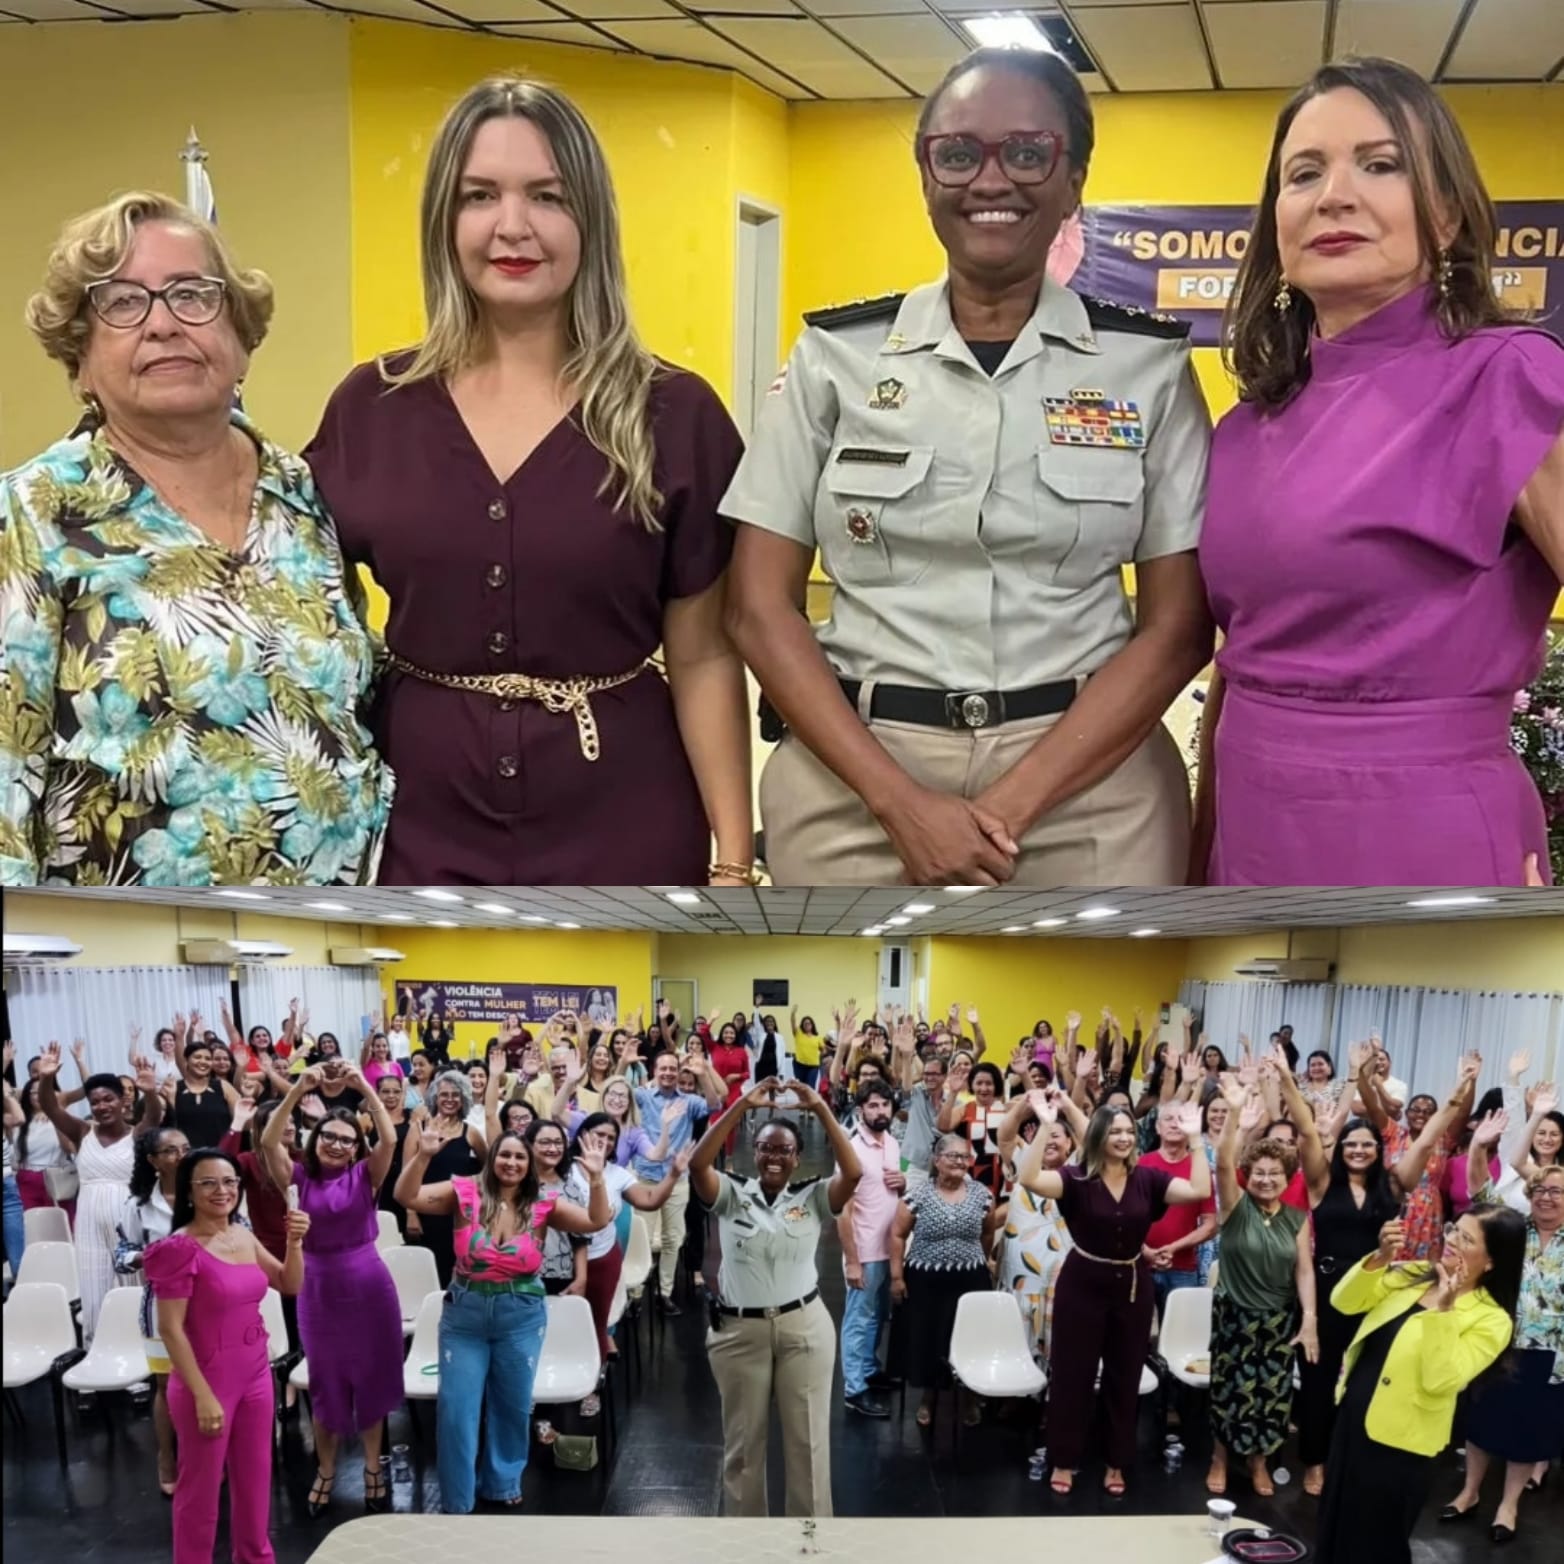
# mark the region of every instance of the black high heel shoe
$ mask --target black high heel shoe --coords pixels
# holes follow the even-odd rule
[[[319,1518],[329,1507],[332,1487],[335,1480],[335,1473],[328,1475],[321,1472],[318,1468],[307,1499],[307,1511],[311,1519]]]
[[[1442,1524],[1449,1524],[1461,1522],[1468,1520],[1476,1513],[1478,1506],[1474,1505],[1464,1510],[1453,1504],[1449,1504],[1442,1509],[1437,1520]]]
[[[371,1513],[382,1513],[389,1508],[389,1495],[385,1475],[378,1469],[364,1468],[364,1484],[365,1488],[364,1501],[366,1510]]]
[[[1492,1542],[1496,1545],[1505,1545],[1514,1541],[1517,1534],[1515,1529],[1496,1522],[1491,1526],[1490,1535]]]

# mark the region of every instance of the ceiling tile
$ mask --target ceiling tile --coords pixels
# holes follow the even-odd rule
[[[7,3],[3,8],[16,16],[33,21],[102,19],[103,13],[90,6],[78,4],[76,0],[15,0],[15,4]]]
[[[932,15],[930,6],[924,4],[924,0],[804,0],[804,5],[813,15],[829,18],[844,16],[868,16],[888,14],[901,14],[925,17]]]
[[[412,21],[431,26],[460,29],[464,28],[465,24],[413,0],[336,0],[336,4],[343,10],[361,15]]]
[[[1445,70],[1443,80],[1540,80],[1564,55],[1564,5],[1558,0],[1479,0]]]
[[[1206,5],[1203,12],[1222,86],[1230,89],[1298,86],[1322,63],[1327,0],[1250,0],[1246,3]]]
[[[636,50],[661,57],[726,67],[741,72],[783,98],[806,98],[810,96],[809,90],[760,64],[725,38],[698,22],[681,19],[677,21],[632,21],[613,24],[609,30]]]
[[[682,14],[665,0],[556,0],[558,8],[578,17],[594,20],[609,18],[624,19],[677,18]]]
[[[713,13],[724,15],[799,15],[799,8],[789,0],[695,0],[695,4],[686,0],[684,8],[698,14]]]
[[[492,31],[509,36],[532,39],[544,43],[569,43],[611,51],[625,52],[627,46],[606,33],[579,22],[557,21],[552,23],[508,24],[492,25]]]
[[[471,21],[485,24],[498,23],[556,22],[562,20],[559,10],[541,0],[438,0],[441,8]],[[364,0],[368,4],[374,4],[377,0]]]
[[[821,27],[808,20],[758,17],[715,19],[712,25],[726,36],[742,44],[823,95],[838,98],[882,98],[907,96],[898,84]]]
[[[832,28],[875,59],[900,80],[922,94],[937,86],[951,65],[969,51],[967,45],[955,36],[941,20],[927,15],[920,16],[838,17],[832,21]]]
[[[1442,55],[1454,23],[1460,14],[1465,0],[1340,0],[1336,23],[1334,57],[1349,55],[1394,57],[1430,79]]]
[[[1201,36],[1192,10],[1188,7],[1140,4],[1098,8],[1076,14],[1077,34],[1119,91],[1195,90],[1209,89],[1212,85]]]

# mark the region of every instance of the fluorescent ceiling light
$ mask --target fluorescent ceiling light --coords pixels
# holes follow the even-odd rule
[[[456,922],[449,920],[431,920],[429,926],[439,928],[455,928],[459,926]]]
[[[413,921],[410,915],[395,913],[385,913],[377,916],[377,921],[409,922]]]
[[[515,916],[515,910],[507,905],[494,903],[481,903],[476,905],[475,910],[479,910],[502,916]]]
[[[669,892],[666,898],[672,903],[683,905],[698,905],[702,898],[698,893],[690,891]]]
[[[1141,938],[1154,936],[1160,934],[1161,930],[1152,928],[1146,928],[1132,931],[1130,937],[1135,938]]]
[[[580,929],[582,926],[574,922],[560,922],[556,926],[563,930],[573,930]]]
[[[1005,934],[1013,934],[1027,932],[1025,926],[1017,925],[1013,925],[1002,928],[1001,932]]]
[[[537,924],[543,924],[548,922],[548,919],[540,915],[522,915],[521,921]]]
[[[1076,914],[1076,920],[1081,921],[1098,921],[1115,917],[1120,915],[1119,910],[1107,907],[1094,907],[1082,910]]]
[[[236,899],[256,901],[264,901],[268,899],[265,894],[254,891],[239,889],[220,889],[213,892],[214,896]]]
[[[1406,906],[1418,908],[1435,908],[1467,906],[1493,903],[1494,897],[1475,894],[1458,894],[1453,895],[1425,897],[1407,902]]]
[[[308,902],[309,907],[319,910],[337,912],[348,912],[352,910],[347,904],[327,901]]]
[[[887,926],[893,926],[897,927],[909,925],[912,921],[911,917],[903,916],[893,916],[884,920]]]
[[[1069,919],[1062,917],[1052,917],[1036,921],[1032,926],[1036,928],[1056,928],[1068,925]]]
[[[905,914],[920,915],[929,913],[937,910],[933,904],[919,903],[908,904],[903,910]]]
[[[950,886],[944,888],[946,894],[964,896],[978,893],[987,888],[980,886]]]
[[[414,891],[413,894],[419,897],[435,901],[447,903],[461,903],[464,898],[456,893],[436,888],[426,888]]]
[[[884,932],[884,928],[880,926],[874,926],[861,930],[862,936],[872,937],[881,936]]]
[[[1030,16],[1018,13],[1004,13],[966,19],[961,25],[980,47],[1022,47],[1052,52],[1052,46],[1047,37]]]

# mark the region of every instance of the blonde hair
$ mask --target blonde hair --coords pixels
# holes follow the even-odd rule
[[[582,430],[606,459],[610,468],[598,495],[612,491],[615,511],[625,507],[650,531],[659,531],[663,497],[655,485],[649,392],[660,365],[638,340],[629,316],[617,207],[611,178],[600,143],[580,111],[556,89],[517,76],[501,75],[477,83],[449,110],[435,137],[424,181],[420,217],[422,280],[427,327],[409,365],[394,372],[380,359],[381,380],[394,388],[432,377],[449,378],[476,361],[485,341],[480,305],[461,272],[454,239],[462,174],[479,127],[491,118],[518,117],[533,123],[549,142],[560,175],[566,207],[580,228],[580,270],[570,290],[563,383],[579,395]]]
[[[90,328],[86,291],[93,284],[113,277],[129,252],[137,228],[146,222],[164,222],[190,229],[205,242],[213,272],[226,283],[225,310],[244,351],[251,352],[264,340],[274,309],[273,286],[264,272],[238,268],[216,229],[174,198],[156,192],[132,191],[67,221],[48,258],[42,287],[27,300],[25,322],[48,356],[64,365],[74,382],[78,376]]]
[[[625,1087],[629,1100],[629,1106],[624,1119],[615,1121],[622,1128],[626,1126],[639,1126],[641,1122],[638,1103],[635,1089],[623,1074],[615,1074],[606,1079],[600,1088],[594,1088],[598,1093],[599,1101],[604,1104],[602,1111],[607,1112],[606,1103],[606,1094],[611,1087],[618,1085]]]

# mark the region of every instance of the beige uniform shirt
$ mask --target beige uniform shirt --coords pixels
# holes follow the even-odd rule
[[[945,282],[919,287],[901,300],[819,313],[802,334],[760,414],[751,444],[721,506],[724,514],[815,548],[836,588],[831,619],[818,632],[829,661],[843,677],[950,690],[1007,690],[1089,675],[1124,646],[1133,628],[1119,567],[1196,548],[1203,510],[1211,423],[1177,323],[1094,303],[1048,281],[1034,313],[991,378],[953,325]],[[1122,405],[1116,431],[1085,415]]]
[[[723,1303],[736,1308],[779,1306],[802,1298],[818,1287],[817,1252],[823,1224],[835,1220],[829,1208],[829,1183],[823,1179],[808,1180],[785,1188],[773,1204],[764,1199],[758,1178],[742,1179],[722,1173],[712,1210],[718,1219],[721,1250],[720,1290]]]

